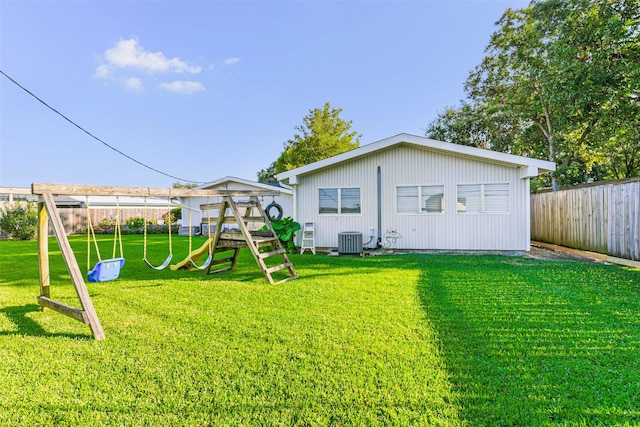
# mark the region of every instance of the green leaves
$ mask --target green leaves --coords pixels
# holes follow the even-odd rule
[[[5,206],[0,216],[0,229],[5,233],[14,238],[21,240],[30,240],[34,238],[36,234],[37,220],[37,212],[33,202],[16,202],[11,206]]]
[[[352,121],[346,121],[339,117],[342,109],[333,109],[328,101],[322,109],[315,109],[309,110],[309,114],[303,118],[303,125],[294,127],[299,133],[294,135],[293,139],[287,141],[284,145],[284,150],[275,162],[257,174],[260,182],[267,182],[276,180],[273,175],[349,151],[359,147],[361,135],[354,131],[351,131]]]
[[[280,240],[289,253],[295,251],[295,243],[293,239],[295,235],[295,232],[301,229],[301,225],[290,217],[285,217],[277,221],[272,222],[271,224],[277,236]],[[262,229],[266,229],[266,225],[265,227]]]
[[[567,185],[593,178],[622,178],[640,175],[640,141],[637,130],[640,117],[640,3],[636,1],[548,0],[532,2],[528,8],[506,11],[497,23],[497,28],[486,49],[486,56],[470,74],[464,86],[468,97],[459,108],[444,111],[428,128],[427,135],[436,138],[444,136],[455,142],[556,161],[560,170],[576,169],[571,175],[556,173],[559,183]]]

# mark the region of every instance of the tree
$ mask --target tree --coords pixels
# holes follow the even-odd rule
[[[554,188],[560,183],[567,184],[593,177],[608,177],[633,176],[640,173],[640,153],[637,135],[637,124],[640,118],[640,14],[638,1],[600,0],[536,0],[526,9],[506,11],[497,23],[498,28],[491,38],[482,61],[470,74],[464,87],[468,97],[460,109],[441,114],[428,128],[427,135],[457,135],[458,142],[518,154],[545,157],[557,163],[558,169],[554,176]]]
[[[285,143],[283,152],[269,167],[258,172],[258,178],[260,182],[268,182],[273,179],[275,174],[289,170],[346,152],[359,147],[361,135],[354,131],[351,131],[352,121],[346,121],[339,117],[342,109],[333,109],[328,101],[322,109],[309,110],[309,114],[303,118],[303,124],[294,128],[297,132],[293,138]]]
[[[175,182],[172,184],[172,188],[177,189],[192,189],[198,186],[198,184],[194,183],[187,183]]]
[[[265,169],[260,170],[257,174],[258,182],[263,183],[270,183],[278,181],[275,176],[276,174],[276,168],[275,166],[276,162],[274,161]]]
[[[506,115],[497,110],[492,113],[478,104],[473,104],[463,101],[459,107],[449,107],[438,114],[437,118],[430,123],[425,132],[426,137],[438,140],[481,148],[510,153],[517,151],[515,144],[516,138],[522,131],[522,125],[518,119],[510,115]]]

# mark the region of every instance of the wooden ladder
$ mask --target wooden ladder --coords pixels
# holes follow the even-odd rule
[[[236,202],[229,196],[224,196],[221,203],[206,204],[201,206],[202,210],[219,209],[219,213],[211,246],[212,250],[212,258],[206,270],[207,275],[235,269],[240,248],[245,247],[249,248],[255,260],[260,267],[265,277],[270,284],[281,283],[298,277],[293,266],[286,253],[257,197],[252,195],[249,200]],[[288,269],[288,276],[276,282],[271,274],[284,269]],[[249,225],[262,224],[266,225],[267,231],[250,230]],[[238,225],[238,231],[232,230],[222,231],[223,226],[227,224],[234,224]],[[275,266],[272,261],[267,263],[267,259],[277,257],[281,259]],[[233,250],[233,255],[228,255],[221,258],[216,258],[217,254],[226,253]],[[245,213],[241,216],[239,208],[245,208]],[[229,209],[232,215],[226,215]],[[254,216],[254,210],[257,210],[258,214]]]

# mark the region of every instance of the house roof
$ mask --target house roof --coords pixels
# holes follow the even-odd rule
[[[222,186],[229,183],[236,183],[254,187],[261,190],[272,191],[279,191],[282,193],[292,195],[292,190],[288,188],[284,187],[278,183],[272,183],[266,184],[231,176],[226,176],[210,182],[201,185],[195,188],[198,189],[210,189]]]
[[[276,176],[279,181],[283,181],[293,185],[297,183],[297,177],[308,174],[373,153],[395,146],[406,145],[452,155],[466,157],[482,161],[501,164],[521,169],[521,178],[528,178],[537,176],[542,173],[554,171],[556,167],[554,162],[547,161],[520,156],[435,140],[424,137],[402,133],[376,142],[365,145],[353,150],[319,161],[281,173]]]

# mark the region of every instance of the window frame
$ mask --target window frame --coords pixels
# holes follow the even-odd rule
[[[353,186],[347,186],[345,187],[318,187],[318,211],[317,209],[318,215],[338,215],[355,216],[362,215],[362,191],[361,187]],[[335,190],[336,192],[337,198],[336,202],[337,206],[337,212],[322,212],[321,199],[320,199],[322,191],[327,191],[330,190]],[[358,190],[358,212],[344,212],[343,199],[343,190]]]
[[[395,185],[395,211],[397,215],[445,215],[446,211],[445,205],[446,195],[446,184],[418,184],[416,185]],[[422,205],[424,200],[424,187],[439,187],[442,191],[441,211],[428,212]],[[400,188],[417,188],[417,194],[410,197],[415,197],[415,201],[414,205],[415,210],[411,211],[400,211],[400,204],[398,203],[399,191]]]
[[[510,215],[512,212],[512,199],[511,182],[504,181],[502,182],[462,183],[456,184],[456,213],[464,215]],[[507,193],[506,198],[506,211],[497,211],[491,210],[487,211],[486,194],[486,190],[487,186],[497,186],[500,185],[506,185],[506,189]],[[466,208],[469,205],[465,203],[465,211],[459,208],[459,203],[460,187],[463,186],[479,186],[480,191],[479,198],[480,210],[469,212]]]

